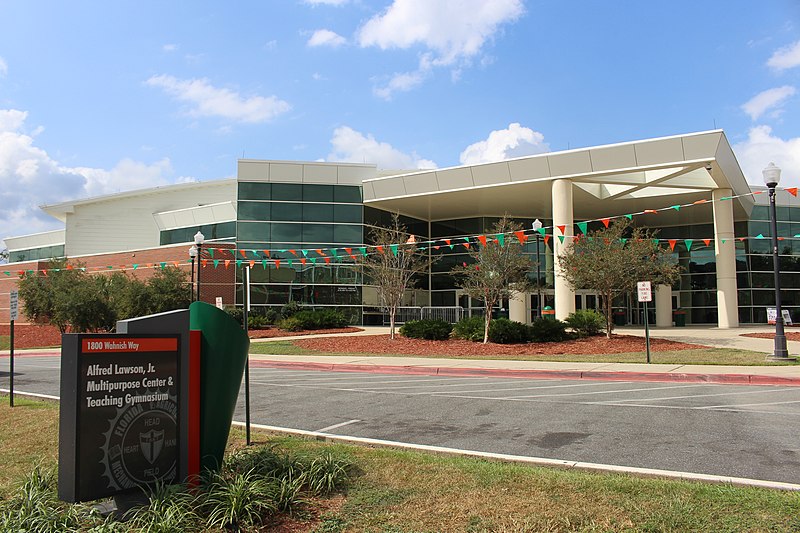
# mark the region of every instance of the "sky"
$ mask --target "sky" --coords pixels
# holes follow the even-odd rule
[[[237,158],[373,163],[384,169],[432,168],[501,160],[511,157],[722,128],[749,182],[762,184],[761,171],[771,160],[783,169],[782,186],[800,185],[800,3],[795,0],[671,0],[667,2],[566,0],[271,0],[234,2],[122,0],[112,2],[19,0],[0,0],[0,238],[58,229],[64,225],[41,212],[38,206],[145,187],[235,177]]]

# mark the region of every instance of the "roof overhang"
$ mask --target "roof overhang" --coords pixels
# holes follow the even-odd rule
[[[368,180],[363,183],[365,204],[426,220],[442,220],[478,216],[548,217],[552,210],[552,181],[567,178],[573,182],[573,206],[575,219],[589,220],[710,199],[713,189],[731,189],[733,195],[748,193],[750,189],[722,129],[711,131],[529,156],[493,163],[416,172]],[[659,225],[710,222],[713,215],[709,207],[667,213],[659,219]],[[746,217],[754,205],[750,196],[735,199],[735,218]]]

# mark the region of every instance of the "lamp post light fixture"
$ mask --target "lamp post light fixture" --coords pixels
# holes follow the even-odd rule
[[[194,236],[194,242],[197,249],[198,265],[197,271],[196,288],[196,301],[201,301],[201,268],[200,261],[202,254],[202,246],[204,242],[205,237],[199,230]]]
[[[537,273],[537,278],[536,282],[537,292],[538,313],[537,318],[541,318],[543,307],[541,289],[541,275],[540,246],[540,234],[539,230],[543,227],[542,221],[537,218],[532,224],[532,227],[535,233],[536,241],[536,251]]]
[[[776,187],[780,180],[781,169],[771,162],[762,172],[764,181],[769,190],[770,210],[771,238],[773,261],[776,315],[775,322],[774,353],[767,356],[767,360],[776,361],[785,361],[790,360],[788,353],[787,344],[782,313],[779,257],[777,227],[776,192]]]
[[[195,301],[195,260],[198,255],[198,249],[196,245],[192,245],[189,250],[188,254],[189,253],[191,265],[191,276],[190,280],[191,284],[191,301]]]

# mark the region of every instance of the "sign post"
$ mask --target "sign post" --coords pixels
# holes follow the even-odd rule
[[[250,400],[249,364],[249,349],[248,352],[244,371],[245,379],[245,404],[246,426],[246,445],[250,446],[251,442]],[[243,323],[245,334],[249,336],[248,331],[248,318],[251,307],[250,296],[250,268],[249,266],[244,269],[245,277],[245,285],[244,289],[245,299],[245,306],[243,316]]]
[[[638,302],[644,302],[644,319],[646,343],[646,361],[648,364],[651,362],[650,351],[649,323],[648,318],[648,308],[647,303],[652,301],[652,290],[650,281],[642,281],[637,283]]]
[[[18,291],[12,290],[10,293],[10,364],[9,403],[10,407],[14,408],[14,344],[15,322],[18,318]]]

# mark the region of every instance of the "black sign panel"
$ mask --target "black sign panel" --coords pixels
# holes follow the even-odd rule
[[[177,481],[179,453],[180,339],[178,335],[81,335],[64,335],[62,347],[62,393],[59,462],[59,497],[67,501],[85,501],[111,496],[158,482],[167,484]]]

